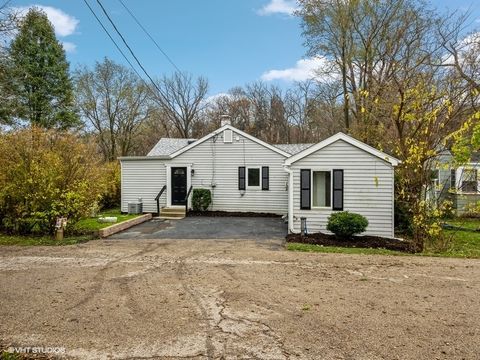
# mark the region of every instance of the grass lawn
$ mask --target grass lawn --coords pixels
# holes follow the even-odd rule
[[[85,242],[97,238],[97,231],[105,227],[128,220],[136,217],[140,215],[129,215],[121,214],[120,209],[112,209],[100,212],[98,216],[102,215],[106,217],[114,216],[118,218],[116,223],[101,223],[97,221],[97,218],[84,218],[74,225],[73,235],[66,235],[62,241],[58,241],[52,236],[36,236],[32,235],[28,236],[0,234],[0,245],[21,245],[25,246],[44,245],[70,245]]]
[[[66,245],[71,245],[86,242],[96,237],[97,236],[89,235],[69,236],[64,238],[62,241],[58,241],[52,236],[33,236],[10,235],[0,234],[0,245],[20,245],[24,246],[45,245],[51,246]]]
[[[475,230],[480,228],[480,219],[472,218],[458,218],[456,219],[448,220],[445,222],[451,225],[457,226],[470,229]]]
[[[111,225],[127,220],[140,216],[139,215],[127,214],[122,214],[120,209],[111,209],[104,211],[100,212],[96,218],[85,218],[80,220],[75,226],[75,231],[80,233],[89,232],[94,232]],[[98,222],[97,218],[101,216],[108,217],[117,217],[117,223],[102,223]]]
[[[287,243],[287,250],[295,251],[312,252],[333,253],[356,254],[363,254],[367,255],[371,254],[384,255],[409,255],[406,253],[384,249],[366,248],[339,247],[333,246],[328,246],[308,244],[298,243]]]
[[[450,248],[439,255],[443,256],[463,257],[474,258],[480,258],[480,232],[455,230],[446,230],[445,232],[447,236],[451,236],[453,240]],[[480,228],[480,219],[456,219],[446,222],[449,224],[475,230]]]
[[[329,253],[360,254],[374,254],[387,255],[406,256],[408,255],[423,256],[459,257],[464,258],[480,258],[480,232],[453,230],[445,230],[445,235],[451,238],[451,243],[448,249],[439,251],[428,247],[422,253],[416,254],[410,254],[402,252],[383,249],[337,247],[295,243],[287,243],[287,249],[294,251],[316,252]],[[448,224],[465,227],[473,230],[480,227],[480,219],[456,219],[448,222]]]

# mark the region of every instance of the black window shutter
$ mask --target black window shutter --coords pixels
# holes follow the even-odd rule
[[[456,169],[451,169],[450,180],[450,187],[451,189],[455,189],[456,187]]]
[[[300,209],[309,210],[311,209],[311,170],[309,169],[301,169],[300,172]]]
[[[343,210],[344,204],[343,205],[344,199],[344,174],[343,170],[339,169],[334,169],[333,172],[333,205],[332,209],[335,210]]]
[[[245,176],[245,167],[239,167],[238,170],[238,189],[240,190],[244,190],[246,189]]]
[[[264,166],[263,168],[262,166],[262,190],[269,190],[269,168],[268,166]]]

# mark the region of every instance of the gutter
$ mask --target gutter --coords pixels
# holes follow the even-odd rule
[[[284,170],[289,174],[288,193],[288,227],[289,233],[294,233],[293,228],[293,170],[288,165],[284,165]]]
[[[164,156],[126,156],[118,157],[117,159],[121,161],[126,161],[145,160],[167,160],[171,159],[171,157],[167,155],[162,155]]]

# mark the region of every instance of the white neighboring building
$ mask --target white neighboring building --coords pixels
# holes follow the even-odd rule
[[[457,215],[461,215],[468,211],[469,207],[478,207],[480,204],[480,180],[479,176],[480,158],[480,153],[473,153],[469,162],[460,166],[453,165],[453,158],[449,150],[445,150],[437,157],[435,167],[436,169],[433,175],[433,183],[429,190],[434,188],[434,191],[429,191],[429,195],[434,197],[437,202],[448,200],[452,202],[454,210],[456,211]]]

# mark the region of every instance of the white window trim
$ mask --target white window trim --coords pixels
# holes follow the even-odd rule
[[[311,200],[310,198],[311,204],[311,209],[316,210],[332,210],[333,208],[333,169],[329,168],[312,168],[310,169],[311,175],[310,183],[311,185]],[[314,206],[313,203],[313,192],[314,194],[313,187],[314,185],[313,180],[313,176],[314,172],[329,172],[330,174],[330,206]]]
[[[464,192],[463,189],[463,181],[465,181],[465,171],[472,170],[479,170],[478,168],[478,164],[474,163],[469,163],[464,166],[458,167],[456,170],[456,180],[455,189],[458,193],[463,194],[479,194],[480,192],[480,182],[477,177],[477,191],[475,192]]]
[[[253,166],[249,167],[246,167],[246,189],[258,190],[261,189],[262,174],[261,173],[261,166]],[[257,186],[250,186],[249,183],[249,176],[248,178],[249,169],[258,169],[259,171],[259,185]]]

